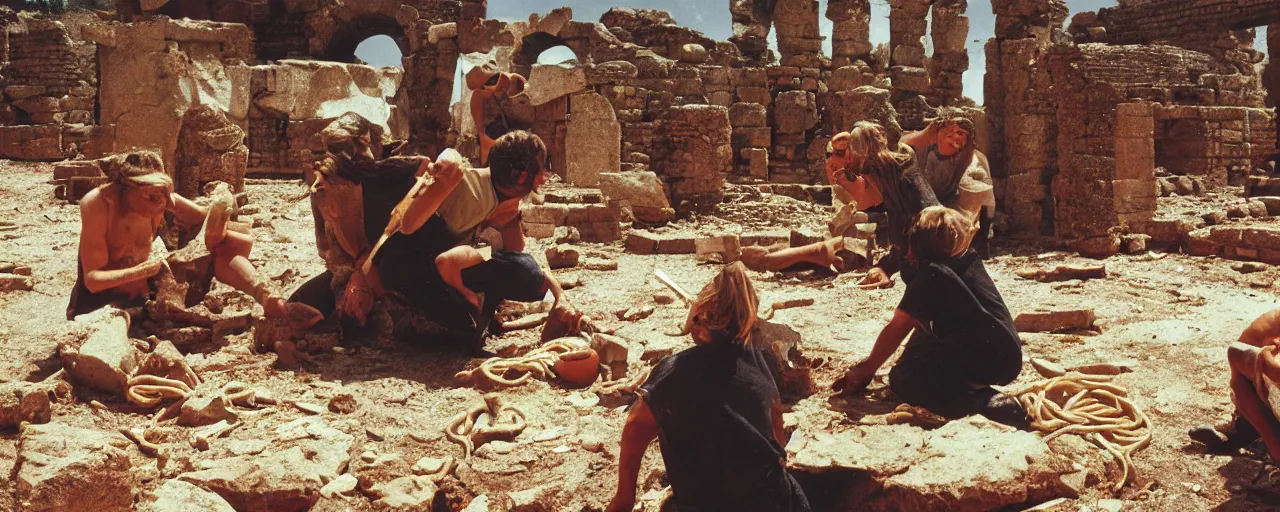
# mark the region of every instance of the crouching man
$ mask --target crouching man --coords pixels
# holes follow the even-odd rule
[[[389,238],[373,259],[377,277],[386,290],[400,295],[447,331],[453,341],[465,342],[465,348],[480,352],[499,303],[504,300],[532,302],[541,300],[549,290],[558,302],[562,291],[553,277],[543,272],[532,256],[524,253],[524,241],[519,203],[546,180],[547,149],[540,138],[522,130],[500,136],[489,155],[489,168],[469,168],[456,158],[445,157],[431,165],[432,183],[419,189],[403,211],[398,233]],[[502,245],[487,258],[470,244],[484,226],[494,227],[501,235]],[[378,211],[374,223],[387,226],[395,215]]]
[[[88,193],[81,201],[81,229],[79,246],[77,280],[66,312],[68,320],[110,305],[125,307],[142,305],[154,292],[149,280],[163,269],[165,260],[150,258],[152,243],[166,226],[166,214],[181,227],[199,230],[209,212],[173,191],[173,182],[166,172],[159,154],[151,151],[137,151],[104,158],[100,163],[110,181]],[[220,281],[253,297],[270,317],[288,317],[293,325],[306,326],[319,320],[320,313],[307,305],[287,303],[257,272],[248,259],[253,243],[249,236],[234,231],[206,233],[205,244],[213,256],[211,263],[214,276]]]
[[[1205,445],[1209,452],[1230,453],[1246,446],[1261,437],[1273,461],[1280,462],[1280,423],[1277,419],[1277,413],[1280,409],[1280,319],[1280,308],[1264,314],[1254,321],[1228,349],[1228,359],[1231,371],[1230,387],[1236,411],[1231,421],[1223,426],[1202,425],[1189,431],[1191,438]]]

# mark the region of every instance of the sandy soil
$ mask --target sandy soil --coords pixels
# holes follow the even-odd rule
[[[1102,497],[1129,500],[1125,510],[1261,510],[1280,503],[1251,487],[1275,486],[1260,444],[1235,456],[1206,455],[1191,446],[1184,432],[1194,425],[1221,421],[1230,411],[1225,348],[1253,318],[1277,305],[1275,269],[1247,275],[1232,270],[1230,260],[1169,255],[1116,256],[1106,261],[1110,277],[1071,285],[1023,280],[1013,274],[1020,267],[1080,260],[1034,240],[1000,240],[988,269],[1014,314],[1043,306],[1095,308],[1101,335],[1024,334],[1026,355],[1072,364],[1130,361],[1135,370],[1118,378],[1156,425],[1154,443],[1134,456],[1139,479],[1116,496],[1096,488],[1074,504],[1092,510]],[[323,404],[337,392],[353,394],[360,408],[347,417],[372,432],[358,437],[353,452],[399,453],[409,465],[422,456],[458,455],[460,450],[440,433],[450,417],[480,400],[478,390],[454,388],[452,376],[470,361],[412,345],[319,355],[313,368],[296,371],[272,370],[273,354],[252,354],[248,334],[229,337],[221,350],[187,357],[205,379],[246,381],[282,399]],[[79,208],[54,199],[50,165],[1,162],[0,167],[0,219],[18,228],[0,232],[0,258],[33,267],[35,291],[0,293],[0,381],[44,378],[58,368],[54,350],[65,327],[63,312],[75,275]],[[460,472],[468,494],[497,495],[554,482],[575,490],[557,509],[601,508],[613,494],[623,409],[597,406],[583,393],[539,382],[509,391],[507,400],[530,416],[527,436],[542,439]],[[867,353],[905,288],[861,292],[852,278],[796,273],[755,274],[762,303],[812,296],[815,306],[779,311],[773,321],[789,324],[802,334],[806,356],[828,360],[815,374],[822,391],[801,403],[807,407],[830,398],[826,388],[843,369]],[[253,262],[287,292],[324,269],[315,249],[308,203],[287,201],[303,190],[296,182],[251,180],[248,190],[258,223]],[[717,269],[690,256],[641,256],[622,253],[620,245],[578,244],[582,252],[618,259],[618,272],[556,271],[581,276],[584,285],[566,293],[580,309],[603,317],[635,305],[654,304],[652,295],[665,289],[651,272],[661,267],[687,288],[697,290]],[[763,204],[726,206],[723,217],[703,216],[670,229],[714,233],[825,227],[828,208],[768,195]],[[145,423],[147,415],[118,398],[80,391],[54,408],[55,421],[108,430]],[[683,345],[689,342],[662,334],[673,330],[685,311],[677,302],[636,323],[616,322],[618,334],[639,346]],[[292,407],[280,406],[247,416],[249,425],[232,433],[231,440],[251,440],[262,430],[304,415]],[[649,450],[640,493],[664,486],[659,453]],[[16,456],[17,435],[0,433],[0,474],[8,474]],[[159,482],[155,462],[134,452],[144,491]],[[525,331],[491,340],[490,347],[533,344],[536,333]],[[229,310],[251,308],[248,298],[219,285],[214,294],[227,299]],[[1039,379],[1028,364],[1018,384]],[[8,492],[0,494],[0,509],[10,509]],[[528,250],[540,258],[545,245],[534,244]],[[87,405],[95,398],[107,406],[103,411]]]

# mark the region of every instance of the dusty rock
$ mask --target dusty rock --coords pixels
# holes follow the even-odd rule
[[[674,294],[670,292],[659,292],[654,294],[653,295],[653,299],[656,304],[661,305],[667,305],[671,304],[675,302],[676,298]]]
[[[949,423],[945,426],[928,434],[926,443],[920,451],[921,459],[907,468],[905,472],[894,475],[885,480],[879,509],[976,511],[997,509],[1005,506],[1062,497],[1067,493],[1060,476],[1069,465],[1054,454],[1040,437],[1032,433],[1013,431],[974,416]]]
[[[179,425],[191,427],[196,427],[210,425],[223,421],[233,423],[238,420],[238,416],[234,409],[234,405],[226,397],[220,389],[210,384],[205,384],[194,389],[188,399],[183,403],[178,421]]]
[[[1232,265],[1232,269],[1238,272],[1246,274],[1265,271],[1270,268],[1268,264],[1256,262],[1240,262]]]
[[[357,488],[358,480],[351,473],[346,473],[331,481],[322,488],[320,492],[323,497],[330,498],[351,493]]]
[[[1062,365],[1042,359],[1036,358],[1032,358],[1030,362],[1033,368],[1044,378],[1053,378],[1066,374],[1066,369]]]
[[[1105,264],[1087,264],[1063,264],[1051,269],[1040,269],[1036,268],[1020,269],[1015,272],[1021,278],[1035,280],[1041,282],[1053,282],[1071,280],[1103,279],[1107,277],[1107,272]]]
[[[40,425],[28,425],[21,433],[18,449],[18,459],[14,468],[16,495],[21,510],[28,511],[68,512],[81,511],[123,512],[133,510],[133,494],[134,478],[127,449],[133,444],[118,433],[83,429],[55,423]]]
[[[373,504],[382,509],[413,511],[430,509],[438,491],[436,486],[427,476],[405,476],[373,487],[370,492],[379,498]]]
[[[237,510],[305,510],[316,502],[325,483],[336,479],[349,462],[354,437],[329,426],[319,417],[303,417],[276,428],[275,446],[278,450],[255,456],[238,456],[206,462],[207,469],[183,474],[178,478],[219,494]]]
[[[652,315],[655,310],[654,306],[641,306],[639,307],[634,307],[624,310],[622,314],[618,315],[620,320],[631,322],[639,321]]]
[[[18,427],[24,421],[35,424],[49,423],[51,416],[51,410],[50,391],[47,386],[25,382],[0,383],[0,429],[12,429]]]
[[[566,244],[562,244],[547,249],[545,253],[548,265],[553,270],[557,269],[570,268],[577,266],[580,258],[580,252],[575,248]]]
[[[547,103],[557,98],[583,90],[586,86],[586,77],[584,69],[574,62],[558,64],[536,64],[532,67],[525,92],[528,96],[530,104],[535,106]]]
[[[1015,328],[1020,332],[1056,332],[1088,329],[1092,328],[1096,318],[1093,309],[1072,309],[1070,310],[1041,310],[1019,314],[1015,319]]]
[[[586,270],[601,271],[616,271],[618,268],[618,262],[615,260],[599,258],[587,258],[583,265]]]
[[[422,457],[413,465],[412,470],[416,475],[430,475],[439,472],[447,461],[443,459],[431,457]]]
[[[622,130],[613,107],[605,97],[595,92],[580,93],[569,97],[570,113],[565,128],[566,179],[569,183],[580,186],[603,186],[603,175],[618,172],[621,165],[621,144]]]
[[[33,290],[34,285],[31,277],[14,274],[0,274],[0,291],[28,291]]]
[[[726,235],[717,237],[701,238],[695,240],[695,252],[697,260],[718,263],[731,263],[741,258],[741,247],[738,235]]]
[[[126,313],[108,308],[91,315],[79,317],[91,322],[90,335],[78,348],[66,343],[59,347],[60,358],[69,375],[78,383],[106,392],[122,393],[128,378],[137,369],[139,357],[137,349],[127,334],[129,321]]]
[[[328,409],[333,412],[343,414],[349,414],[358,410],[358,404],[354,396],[349,393],[340,393],[331,398],[328,404]]]
[[[154,493],[154,500],[141,502],[138,512],[167,512],[181,510],[197,510],[211,512],[234,512],[234,508],[218,495],[200,488],[190,483],[175,479],[171,479],[164,482]]]
[[[623,173],[605,172],[599,173],[599,185],[602,192],[613,203],[619,204],[630,209],[635,220],[648,223],[659,223],[669,221],[675,218],[675,213],[668,198],[667,185],[652,171],[633,171]]]
[[[1227,219],[1227,214],[1219,211],[1206,212],[1201,216],[1207,225],[1219,225],[1225,223]]]
[[[1267,210],[1269,216],[1280,216],[1280,196],[1263,196],[1261,197],[1253,197],[1252,200],[1262,202]]]

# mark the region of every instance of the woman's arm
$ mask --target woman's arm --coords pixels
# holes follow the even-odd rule
[[[867,387],[878,370],[898,348],[902,342],[919,324],[917,320],[901,309],[896,309],[892,320],[881,331],[870,354],[862,361],[849,370],[844,379],[836,383],[837,389],[846,392],[858,392]]]
[[[614,497],[607,508],[607,512],[630,512],[634,506],[637,491],[639,470],[647,447],[658,436],[658,426],[656,420],[644,399],[640,398],[633,406],[624,425],[620,446],[618,487]]]

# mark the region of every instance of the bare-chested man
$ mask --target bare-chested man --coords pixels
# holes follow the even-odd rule
[[[67,311],[68,320],[108,305],[140,305],[153,293],[148,280],[159,273],[165,264],[163,259],[150,258],[152,244],[165,225],[167,212],[181,226],[197,228],[203,224],[208,212],[191,201],[173,192],[173,182],[165,171],[160,156],[153,151],[137,151],[104,158],[100,166],[111,181],[88,193],[81,201],[81,227],[78,278]],[[213,256],[213,272],[217,279],[251,296],[263,306],[268,316],[289,317],[302,324],[318,318],[319,312],[303,304],[289,304],[262,279],[247,258],[252,248],[252,238],[240,233],[220,230],[210,230],[204,240]]]

